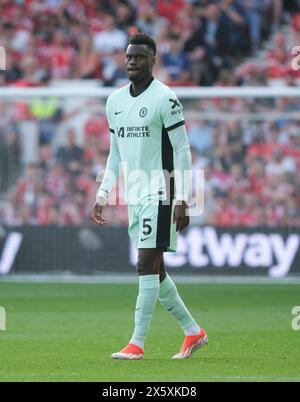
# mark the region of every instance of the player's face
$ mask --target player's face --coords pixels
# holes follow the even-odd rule
[[[141,81],[149,77],[150,78],[152,74],[153,67],[155,63],[156,58],[151,51],[146,45],[129,45],[126,51],[126,55],[125,62],[129,79],[133,82],[137,81]]]

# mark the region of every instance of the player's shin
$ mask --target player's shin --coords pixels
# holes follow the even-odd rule
[[[165,309],[172,314],[172,315],[179,323],[184,332],[188,336],[193,335],[197,335],[201,329],[192,316],[186,307],[178,292],[175,284],[168,274],[167,274],[164,280],[160,283],[159,300],[160,302]]]
[[[130,343],[134,344],[142,348],[144,347],[144,343],[150,324],[154,310],[159,294],[159,274],[153,275],[143,275],[139,277],[139,294],[137,300],[135,314],[135,327],[133,335],[130,341]]]

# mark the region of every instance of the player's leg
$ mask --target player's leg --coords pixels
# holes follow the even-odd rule
[[[135,328],[130,343],[143,349],[146,335],[148,331],[155,306],[159,296],[160,278],[159,272],[163,251],[170,242],[169,226],[171,221],[171,205],[166,206],[154,199],[149,198],[137,209],[137,213],[139,222],[139,228],[138,239],[134,242],[138,244],[138,253],[137,270],[139,277],[139,293],[137,298],[135,314]]]
[[[184,303],[179,294],[176,286],[174,282],[171,278],[165,271],[164,260],[162,256],[160,267],[160,274],[162,277],[165,276],[163,280],[160,285],[159,300],[162,306],[176,319],[186,335],[188,336],[193,335],[197,335],[200,331],[200,327],[190,313]]]
[[[190,357],[192,353],[204,344],[208,344],[208,339],[205,332],[197,323],[185,305],[179,294],[176,286],[174,282],[165,270],[163,255],[160,264],[160,277],[162,280],[160,284],[159,299],[161,304],[178,322],[185,334],[185,338],[180,352],[172,358],[185,358]]]
[[[165,268],[164,260],[163,256],[163,254],[160,262],[159,273],[160,283],[162,283],[166,277],[167,274]]]
[[[154,310],[159,294],[159,269],[163,251],[159,249],[138,249],[138,256],[137,269],[139,277],[139,293],[137,298],[135,314],[135,327],[133,335],[130,342],[142,348],[144,347],[144,343],[150,324]]]
[[[138,360],[143,358],[144,351],[143,350],[145,339],[150,325],[154,310],[159,294],[159,269],[163,251],[160,249],[138,249],[138,256],[137,269],[139,276],[139,291],[136,304],[135,315],[135,328],[131,339],[128,345],[118,353],[112,355],[113,358]]]

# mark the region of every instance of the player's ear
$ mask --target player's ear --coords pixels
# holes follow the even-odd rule
[[[152,56],[152,65],[154,66],[156,62],[156,58],[157,60],[156,56]]]

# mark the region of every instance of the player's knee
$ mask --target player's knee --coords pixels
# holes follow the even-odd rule
[[[137,271],[139,275],[146,275],[159,274],[159,267],[155,260],[152,259],[147,256],[139,256],[138,258],[137,267]]]

